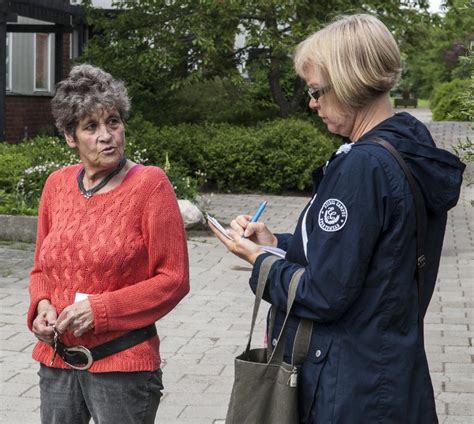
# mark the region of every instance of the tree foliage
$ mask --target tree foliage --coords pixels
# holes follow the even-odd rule
[[[196,82],[215,81],[220,91],[224,87],[230,97],[236,86],[243,97],[250,97],[254,105],[261,110],[264,116],[275,114],[285,117],[305,109],[304,84],[295,74],[292,68],[291,54],[297,44],[311,33],[319,29],[337,15],[364,12],[376,14],[393,30],[402,43],[414,36],[406,24],[414,20],[420,10],[426,10],[427,0],[402,1],[384,0],[351,1],[347,0],[294,0],[290,1],[260,0],[121,0],[114,5],[122,10],[112,14],[88,7],[88,23],[93,26],[95,35],[90,41],[82,59],[101,66],[126,82],[134,98],[134,108],[156,123],[166,123],[180,121],[172,112],[186,97],[186,93]],[[191,114],[190,122],[196,119],[196,114]],[[241,105],[244,110],[249,105]]]
[[[470,81],[468,80],[452,79],[454,80],[437,85],[430,100],[431,109],[433,113],[433,120],[438,121],[444,120],[463,121],[467,119],[463,106],[463,95],[468,92],[470,85]]]
[[[417,97],[429,98],[435,85],[455,79],[464,79],[469,78],[472,71],[461,58],[468,56],[470,46],[474,39],[474,16],[471,6],[464,0],[449,0],[444,2],[444,15],[418,14],[415,28],[416,34],[401,48],[404,53],[405,67],[401,85],[408,87]]]

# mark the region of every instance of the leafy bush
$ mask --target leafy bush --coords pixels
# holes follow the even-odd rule
[[[197,125],[183,124],[176,126],[167,126],[159,128],[147,121],[140,115],[131,119],[126,128],[127,136],[127,152],[129,152],[129,146],[133,146],[130,152],[134,149],[143,152],[149,163],[164,168],[167,155],[173,167],[178,167],[197,170],[203,160],[200,146],[204,142],[205,136],[202,126]]]
[[[311,186],[309,171],[326,160],[336,146],[335,139],[328,136],[307,120],[295,119],[280,119],[264,123],[254,127],[235,126],[227,124],[210,124],[200,125],[184,124],[159,128],[154,127],[141,117],[136,117],[129,123],[127,139],[146,151],[150,162],[162,166],[168,156],[172,164],[188,171],[188,176],[195,178],[206,178],[209,184],[222,191],[245,192],[254,190],[278,193],[291,190],[305,190]]]
[[[3,190],[0,189],[0,214],[21,215],[37,215],[37,205],[33,206],[28,206],[25,201],[18,196],[14,193],[7,193]]]
[[[455,153],[462,161],[467,162],[474,163],[474,142],[468,137],[464,140],[459,139],[457,145],[452,146]]]
[[[430,104],[433,115],[433,120],[438,121],[446,120],[461,121],[467,120],[464,110],[463,97],[468,91],[470,84],[470,80],[464,80],[456,79],[449,82],[437,85],[434,90],[430,100]]]
[[[4,193],[10,194],[15,192],[16,186],[23,173],[24,170],[30,166],[31,161],[25,153],[19,149],[15,148],[16,147],[4,143],[0,143],[0,187]]]
[[[471,123],[471,127],[474,126],[474,78],[471,78],[469,81],[468,89],[460,95],[461,103],[461,114],[464,116],[465,120]],[[474,68],[474,50],[470,49],[468,56],[460,58],[460,67],[466,69],[470,69],[471,73]]]
[[[326,135],[308,120],[292,119],[270,121],[253,127],[234,126],[229,124],[207,124],[203,125],[185,124],[158,128],[136,115],[127,126],[126,156],[136,162],[159,166],[164,169],[173,185],[178,198],[194,199],[198,193],[198,188],[206,182],[220,190],[236,192],[263,191],[275,193],[296,190],[305,190],[311,187],[310,171],[327,159],[336,146],[335,139]],[[57,169],[78,162],[75,152],[57,138],[51,137],[37,137],[17,145],[0,144],[0,213],[35,214],[43,185],[48,175]]]
[[[78,160],[74,152],[63,142],[54,137],[39,136],[35,138],[16,145],[0,144],[0,213],[33,215],[37,213],[38,200],[45,182],[49,174],[58,169],[77,162]]]
[[[48,176],[56,170],[75,163],[79,161],[74,150],[70,149],[64,142],[55,137],[44,137],[40,136],[16,145],[0,143],[0,213],[7,214],[14,214],[33,215],[37,214],[38,204],[42,189]],[[198,193],[197,184],[181,168],[169,165],[169,177],[179,198],[193,199]],[[127,156],[136,163],[149,163],[146,150],[136,145],[133,139],[127,145]]]
[[[262,143],[262,149],[264,153],[265,173],[260,189],[275,192],[290,190],[304,190],[311,187],[311,182],[309,172],[329,158],[329,156],[336,147],[337,143],[336,139],[322,134],[308,122],[299,120],[279,120],[262,125],[257,134]]]
[[[469,80],[469,86],[467,90],[460,95],[461,106],[460,113],[464,118],[463,119],[471,123],[471,128],[474,128],[474,79]],[[461,160],[465,162],[474,163],[474,141],[468,137],[464,140],[459,139],[457,145],[453,147],[454,152],[459,156]],[[465,57],[460,58],[461,66],[472,71],[474,64],[474,51],[470,49],[469,55]],[[472,173],[467,172],[466,177],[472,179]]]
[[[230,123],[238,125],[251,125],[263,120],[276,117],[278,113],[278,109],[274,103],[263,98],[255,90],[255,86],[242,78],[226,79],[216,77],[210,80],[198,81],[193,81],[180,87],[173,95],[170,100],[172,107],[160,114],[160,121],[175,125],[179,123],[201,123],[205,122],[220,123]]]

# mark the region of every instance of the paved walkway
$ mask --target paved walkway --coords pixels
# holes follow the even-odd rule
[[[223,423],[232,383],[234,356],[243,350],[248,332],[251,307],[253,299],[247,283],[250,269],[245,263],[224,250],[208,232],[190,232],[188,237],[191,271],[191,292],[172,313],[156,324],[162,339],[165,393],[156,422],[168,424],[210,424]],[[436,396],[437,407],[441,423],[472,423],[474,419],[473,332],[474,244],[473,218],[474,186],[465,183],[459,205],[450,212],[437,288],[426,318],[426,344]],[[38,365],[31,360],[31,351],[35,340],[25,327],[25,314],[28,304],[28,273],[32,263],[33,246],[29,244],[0,244],[0,423],[39,423]],[[219,195],[207,195],[208,210],[224,223],[239,213],[253,211],[264,197],[269,203],[264,220],[274,231],[291,231],[300,211],[308,199],[304,197],[245,195]],[[468,134],[468,125],[460,123],[429,123],[432,133],[442,147],[450,149],[450,145]],[[259,342],[263,321],[262,314],[255,340]]]

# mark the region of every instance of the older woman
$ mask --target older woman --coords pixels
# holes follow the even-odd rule
[[[313,173],[315,195],[303,211],[293,234],[274,234],[262,223],[251,223],[246,215],[239,216],[231,223],[233,240],[228,240],[213,227],[214,232],[229,249],[253,265],[250,286],[255,290],[262,262],[269,254],[262,251],[258,245],[274,245],[286,250],[286,258],[273,264],[268,275],[264,298],[277,307],[276,324],[270,341],[278,334],[286,308],[289,283],[294,273],[302,269],[288,332],[286,358],[288,362],[299,318],[313,320],[313,335],[299,383],[300,419],[301,423],[358,423],[431,424],[437,422],[434,398],[418,315],[424,315],[434,289],[448,211],[457,201],[464,167],[454,155],[436,148],[426,126],[407,113],[394,114],[388,94],[399,78],[401,64],[399,51],[393,37],[381,21],[371,15],[354,15],[340,18],[306,39],[297,47],[294,59],[296,71],[308,83],[309,106],[322,119],[330,132],[341,135],[345,143],[324,165]],[[416,270],[416,247],[417,237],[414,200],[404,173],[390,152],[375,142],[377,138],[383,139],[398,150],[410,167],[425,200],[427,220],[425,281],[419,310]]]
[[[43,423],[88,423],[91,416],[96,423],[153,423],[163,388],[161,379],[159,341],[154,323],[173,309],[189,290],[187,245],[182,220],[173,189],[164,172],[157,167],[137,165],[124,156],[125,139],[124,128],[130,105],[125,86],[103,70],[89,65],[81,65],[73,68],[68,78],[58,84],[52,107],[58,129],[63,132],[68,145],[77,152],[81,163],[58,170],[49,176],[42,193],[39,212],[35,259],[30,278],[31,302],[28,313],[28,325],[39,340],[33,351],[33,358],[40,362],[41,419]]]

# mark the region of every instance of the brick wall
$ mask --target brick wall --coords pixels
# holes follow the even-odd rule
[[[6,142],[18,143],[26,137],[33,137],[40,132],[46,132],[50,134],[54,133],[54,121],[52,116],[50,107],[51,97],[47,96],[24,96],[6,95]]]

